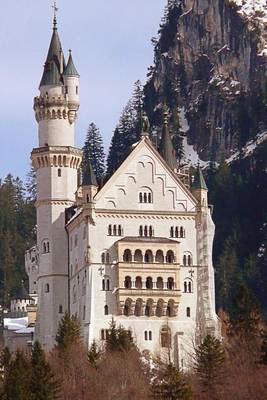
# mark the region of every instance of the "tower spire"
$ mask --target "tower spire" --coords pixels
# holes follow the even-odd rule
[[[57,6],[56,2],[55,0],[52,6],[53,10],[54,10],[53,25],[53,29],[54,31],[57,30],[57,14],[56,14],[59,9]]]

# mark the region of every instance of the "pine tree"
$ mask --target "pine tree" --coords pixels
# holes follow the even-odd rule
[[[102,180],[105,170],[105,155],[104,151],[103,140],[99,130],[94,123],[91,123],[88,128],[87,134],[85,142],[83,149],[83,168],[86,168],[87,162],[90,161],[94,172],[98,180]]]
[[[234,334],[240,339],[246,342],[253,340],[260,334],[260,314],[257,301],[246,286],[241,285],[236,293],[236,295],[233,301],[230,317],[230,325],[231,323],[230,333]]]
[[[109,333],[106,342],[106,347],[109,352],[120,351],[125,352],[135,349],[135,345],[134,344],[132,335],[130,331],[126,330],[121,326],[117,327],[115,322],[113,318],[110,324],[110,326]]]
[[[81,333],[81,329],[79,321],[77,315],[69,317],[71,316],[66,312],[62,318],[59,324],[58,332],[56,336],[56,340],[57,346],[59,350],[66,350],[72,345],[80,343]]]
[[[39,342],[35,342],[33,346],[31,363],[32,367],[31,382],[30,386],[31,390],[31,400],[54,400],[58,398],[57,394],[59,390],[59,386],[51,369],[50,365],[46,362],[44,351],[43,351]]]
[[[213,389],[216,384],[220,382],[222,368],[226,359],[226,354],[224,349],[220,341],[213,336],[207,335],[204,339],[202,343],[195,349],[195,363],[194,367],[197,374],[204,390],[209,392]]]
[[[5,387],[3,398],[7,400],[27,400],[31,399],[30,383],[31,377],[31,365],[26,355],[20,351],[16,351],[15,358],[11,361],[7,376],[4,388]]]
[[[132,99],[132,105],[134,110],[135,116],[135,126],[136,136],[139,137],[141,133],[142,127],[142,118],[144,105],[144,101],[143,99],[144,95],[143,91],[143,87],[140,80],[138,80],[134,83],[134,87]]]
[[[95,340],[94,340],[88,352],[88,360],[92,366],[96,367],[98,361],[101,355],[101,352]]]
[[[152,385],[152,389],[153,399],[158,400],[190,400],[193,398],[191,389],[184,376],[180,371],[171,364],[169,364],[160,368],[156,377],[153,381]]]
[[[33,166],[32,166],[30,170],[27,175],[26,188],[28,197],[27,195],[27,197],[29,201],[35,201],[37,197],[37,186],[36,175],[36,171]]]

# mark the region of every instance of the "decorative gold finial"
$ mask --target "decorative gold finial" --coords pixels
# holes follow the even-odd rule
[[[54,10],[53,26],[53,29],[56,30],[57,28],[57,14],[56,14],[59,9],[57,6],[56,1],[54,1],[54,5],[53,3],[52,7]]]

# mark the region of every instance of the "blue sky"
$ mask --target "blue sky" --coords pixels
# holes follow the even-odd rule
[[[81,104],[76,129],[76,145],[82,147],[88,124],[93,120],[102,131],[106,148],[108,148],[113,130],[119,118],[122,109],[131,95],[133,84],[137,79],[145,80],[147,69],[153,62],[153,49],[150,41],[151,37],[156,35],[166,0],[84,0],[68,1],[58,0],[58,28],[65,54],[71,47],[76,66],[81,76]],[[32,108],[34,96],[38,94],[38,87],[52,32],[52,2],[41,0],[10,0],[2,3],[0,31],[1,70],[0,125],[1,144],[0,149],[0,179],[10,172],[23,178],[31,166],[29,158],[32,147],[37,146],[37,126]]]

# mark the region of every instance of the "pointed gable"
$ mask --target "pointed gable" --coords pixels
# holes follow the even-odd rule
[[[194,212],[196,207],[197,202],[191,193],[183,184],[163,159],[151,143],[148,138],[143,138],[100,191],[95,198],[96,204],[96,209],[111,209],[136,211],[145,210],[143,211],[169,212]]]

